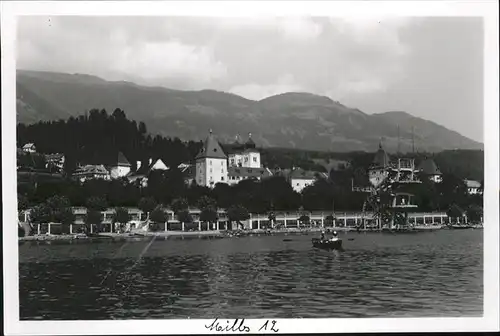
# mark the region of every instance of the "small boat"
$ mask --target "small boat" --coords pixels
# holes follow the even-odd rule
[[[313,247],[328,250],[342,250],[342,240],[340,239],[334,241],[328,240],[322,240],[318,238],[312,238],[312,241]]]

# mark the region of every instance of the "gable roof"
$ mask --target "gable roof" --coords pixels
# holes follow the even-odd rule
[[[213,137],[212,131],[210,131],[209,135],[205,141],[203,146],[199,153],[196,157],[196,159],[212,158],[219,159],[226,159],[227,157],[218,141]]]
[[[481,188],[481,183],[477,181],[473,180],[465,180],[465,182],[467,186],[467,188]]]
[[[34,147],[35,147],[34,143],[29,143],[25,144],[22,148],[24,149],[28,149]]]

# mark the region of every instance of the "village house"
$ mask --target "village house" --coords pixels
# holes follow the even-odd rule
[[[467,179],[464,181],[467,187],[467,191],[469,195],[481,195],[482,193],[482,187],[480,182],[473,180],[469,180]]]
[[[308,170],[304,170],[300,168],[296,168],[291,171],[289,175],[289,180],[292,187],[297,193],[301,193],[305,188],[314,184],[317,180],[322,179],[327,179],[329,178],[327,173],[310,171]]]
[[[126,177],[130,183],[139,183],[143,187],[147,186],[148,177],[151,172],[156,170],[165,171],[169,170],[169,168],[160,158],[154,159],[150,158],[147,165],[142,165],[141,161],[136,161],[136,171],[128,173]]]
[[[81,166],[77,168],[73,174],[73,178],[83,183],[84,182],[91,179],[95,179],[112,180],[109,171],[102,165],[84,165],[86,166]]]
[[[36,153],[36,147],[34,143],[26,143],[22,148],[23,151],[27,153]]]
[[[49,154],[45,155],[46,164],[46,168],[52,167],[56,167],[59,171],[62,171],[64,167],[65,161],[65,154],[55,153],[53,154]]]

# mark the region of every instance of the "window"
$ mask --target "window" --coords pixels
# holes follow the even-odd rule
[[[224,169],[221,169],[221,173],[224,173]]]
[[[256,162],[257,162],[257,158],[255,157],[253,157],[253,161]]]
[[[210,159],[209,161],[209,165],[212,165],[212,161]]]
[[[221,177],[221,181],[224,181],[224,177]]]
[[[245,157],[245,160],[243,161],[248,162],[248,157]]]
[[[231,164],[234,165],[235,161],[234,159],[231,159]]]
[[[210,168],[210,173],[212,173],[212,168]]]

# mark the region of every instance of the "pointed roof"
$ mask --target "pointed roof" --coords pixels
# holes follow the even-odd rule
[[[424,174],[433,175],[441,175],[441,173],[434,161],[435,160],[429,159],[425,159],[419,164],[418,169],[419,170],[423,172]]]
[[[373,162],[374,166],[381,167],[388,167],[390,163],[390,159],[387,153],[383,148],[381,143],[379,143],[379,148],[375,155]]]
[[[210,130],[209,134],[203,145],[203,146],[199,153],[196,157],[197,161],[198,159],[209,158],[222,159],[226,159],[227,157],[219,143],[215,138],[212,133],[212,130]]]
[[[254,141],[252,139],[252,135],[253,134],[249,133],[249,137],[245,144],[245,147],[248,149],[252,149],[256,147],[256,145]]]
[[[116,164],[118,166],[126,166],[130,167],[131,166],[130,162],[129,162],[121,151],[119,152],[118,152]]]

